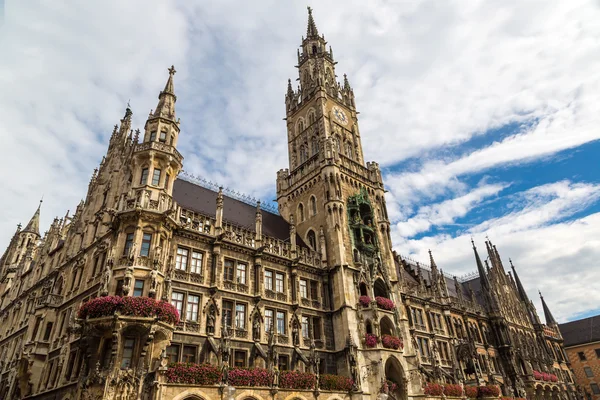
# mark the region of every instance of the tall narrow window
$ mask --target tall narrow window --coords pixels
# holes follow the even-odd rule
[[[312,196],[310,200],[311,212],[311,213],[313,216],[317,214],[317,206],[316,197]]]
[[[225,260],[224,265],[224,280],[227,281],[233,282],[234,278],[234,265],[233,261],[229,260]]]
[[[131,248],[133,244],[134,236],[134,234],[132,233],[128,233],[126,237],[125,245],[123,255],[128,255]]]
[[[196,357],[197,347],[195,346],[184,346],[183,351],[182,358],[182,362],[187,363],[195,363],[196,361]]]
[[[147,168],[146,168],[142,169],[142,170],[140,182],[141,185],[146,185],[147,183],[149,173],[149,169]]]
[[[245,286],[246,282],[246,268],[247,268],[246,264],[240,263],[237,264],[236,277],[237,283],[244,284]]]
[[[352,147],[351,143],[348,142],[346,145],[346,155],[350,158],[352,159],[353,157]]]
[[[172,297],[171,301],[172,305],[176,308],[180,316],[182,315],[184,294],[179,292],[172,292]]]
[[[125,338],[123,347],[123,351],[121,364],[121,368],[124,369],[130,368],[132,364],[134,348],[135,344],[135,339],[131,338]]]
[[[222,322],[223,326],[230,328],[232,325],[233,303],[231,301],[227,301],[223,300],[223,305]]]
[[[314,339],[319,339],[322,337],[321,332],[321,321],[319,317],[313,317],[313,333]]]
[[[316,281],[310,281],[310,293],[311,299],[316,300],[318,299],[318,282]]]
[[[300,203],[298,207],[298,220],[299,222],[303,222],[305,218],[304,217],[304,207],[302,203]]]
[[[134,287],[133,296],[135,297],[139,297],[143,296],[144,284],[144,280],[135,280]]]
[[[303,338],[309,338],[310,336],[310,330],[309,321],[309,317],[303,316],[302,319],[301,326],[302,330],[302,334]]]
[[[273,326],[273,310],[265,309],[265,314],[264,318],[265,326],[265,332],[269,333]]]
[[[188,250],[180,247],[177,248],[176,260],[175,269],[180,270],[186,271],[187,269],[188,255]]]
[[[200,274],[202,269],[202,267],[203,253],[194,251],[192,251],[191,268],[191,272],[193,273]]]
[[[199,304],[200,300],[199,296],[195,295],[188,295],[187,302],[187,310],[186,317],[187,321],[190,321],[197,322],[198,318]]]
[[[307,281],[303,279],[300,279],[299,284],[300,294],[301,298],[308,298],[308,294]]]
[[[165,178],[165,181],[164,188],[167,189],[169,188],[169,184],[171,179],[171,177],[168,173]]]
[[[156,139],[156,131],[152,131],[151,130],[150,135],[149,141],[155,141]]]
[[[158,186],[160,181],[161,173],[161,169],[154,168],[153,172],[152,183],[153,186]]]
[[[239,329],[245,329],[246,315],[246,306],[243,304],[236,304],[236,311],[235,320],[236,328]]]
[[[101,365],[102,370],[103,369],[108,368],[110,363],[112,352],[112,340],[110,339],[104,339],[101,357],[102,362]]]
[[[312,154],[313,156],[319,152],[319,143],[317,138],[315,137],[312,138],[311,146]]]
[[[277,311],[277,333],[281,335],[285,335],[286,329],[285,317],[285,313],[280,311]]]
[[[180,346],[176,344],[174,344],[167,347],[166,352],[169,362],[170,363],[175,363],[179,361],[179,354]]]
[[[143,236],[142,243],[140,251],[140,256],[147,257],[149,256],[149,252],[151,244],[152,236],[152,234],[146,233],[144,233]]]
[[[235,350],[234,353],[234,366],[237,368],[242,368],[246,367],[246,352],[242,350]]]
[[[284,291],[284,275],[280,273],[276,273],[276,289],[275,287],[276,292],[281,293],[285,292]]]
[[[311,248],[316,251],[317,249],[316,236],[314,231],[313,230],[309,230],[309,231],[307,234],[308,243]]]
[[[167,132],[165,131],[161,131],[160,133],[159,140],[160,142],[165,143],[167,139]]]
[[[44,341],[48,341],[50,337],[53,325],[53,323],[52,322],[48,322],[46,325],[46,327],[43,338]]]
[[[273,272],[268,270],[265,270],[264,281],[264,285],[266,290],[273,290]]]

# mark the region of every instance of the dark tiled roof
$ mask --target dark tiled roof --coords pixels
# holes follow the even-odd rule
[[[214,217],[216,216],[216,204],[217,192],[181,179],[177,179],[174,183],[173,190],[173,194],[174,200],[182,207],[203,214]],[[255,221],[256,207],[230,197],[224,196],[223,207],[223,220],[233,224],[245,227],[252,231],[255,231]],[[280,216],[263,210],[262,213],[263,234],[282,240],[289,240],[289,224]],[[298,244],[302,244],[301,240]]]
[[[559,324],[559,329],[564,339],[564,345],[565,347],[600,341],[600,315],[591,317],[562,324]]]

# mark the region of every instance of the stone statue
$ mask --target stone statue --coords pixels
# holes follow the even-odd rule
[[[137,246],[135,242],[133,242],[129,249],[128,254],[128,258],[131,263],[133,263],[135,258],[136,250]]]
[[[260,340],[260,336],[261,326],[259,315],[255,316],[253,324],[253,337],[255,341],[259,341]]]
[[[207,334],[212,335],[214,335],[215,321],[216,318],[215,315],[214,305],[211,305],[207,316],[207,323],[206,328]]]
[[[293,345],[295,346],[299,346],[299,332],[298,323],[296,322],[293,323],[292,331],[292,335]]]
[[[163,300],[168,301],[170,301],[171,289],[171,280],[168,276],[164,281],[164,290],[162,296]]]
[[[150,293],[154,295],[156,294],[156,292],[158,284],[158,271],[154,269],[150,273],[151,280]]]
[[[278,387],[279,386],[279,382],[280,372],[277,366],[276,365],[273,369],[273,385],[274,387]]]
[[[105,296],[108,295],[108,289],[112,275],[112,272],[109,264],[107,263],[104,270],[102,281],[101,292],[101,296]]]

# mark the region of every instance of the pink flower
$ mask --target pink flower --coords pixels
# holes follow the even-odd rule
[[[352,379],[344,376],[336,375],[324,374],[320,376],[319,385],[320,389],[325,390],[335,391],[348,392],[353,388],[354,382]]]
[[[376,346],[377,344],[377,336],[373,334],[366,334],[365,343],[367,347],[372,348]]]
[[[393,310],[395,306],[394,302],[391,300],[384,297],[378,296],[375,299],[377,303],[378,307],[387,310]]]
[[[179,313],[173,305],[164,301],[159,301],[146,297],[133,297],[105,296],[90,300],[81,306],[78,313],[78,318],[84,319],[89,318],[99,318],[113,315],[117,312],[122,315],[144,317],[154,317],[169,324],[176,325],[179,321]]]
[[[360,296],[359,298],[359,302],[363,307],[367,307],[369,306],[371,302],[371,298],[368,296]]]
[[[387,335],[387,334],[382,336],[382,343],[385,348],[395,349],[396,350],[402,348],[403,348],[403,343],[401,339],[397,337],[391,335]]]

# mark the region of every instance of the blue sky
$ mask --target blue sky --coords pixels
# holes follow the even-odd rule
[[[429,248],[444,271],[461,276],[475,269],[469,238],[473,237],[482,252],[486,235],[496,244],[506,265],[511,257],[532,299],[539,305],[537,290],[542,290],[556,317],[563,321],[599,311],[600,291],[588,287],[600,278],[596,262],[600,257],[600,187],[597,155],[600,150],[600,99],[599,6],[591,1],[417,1],[405,3],[349,0],[312,3],[318,28],[333,48],[339,78],[346,72],[356,95],[365,159],[380,162],[388,192],[387,202],[393,225],[393,242],[397,252],[426,262]],[[46,228],[54,217],[74,209],[86,190],[92,172],[104,154],[113,125],[122,117],[127,100],[131,101],[136,127],[142,128],[149,109],[154,108],[171,64],[176,66],[177,113],[183,123],[180,144],[185,170],[258,198],[273,200],[276,171],[288,165],[283,101],[288,78],[296,79],[296,50],[306,29],[306,2],[258,0],[249,4],[241,1],[109,0],[65,3],[7,1],[0,34],[0,125],[3,195],[0,199],[0,243],[7,243],[18,222],[27,223],[43,193],[42,224]]]

